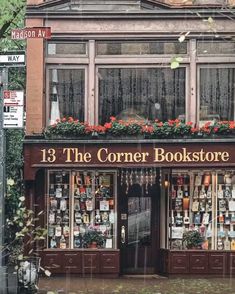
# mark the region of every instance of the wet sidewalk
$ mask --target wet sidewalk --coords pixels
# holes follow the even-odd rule
[[[194,279],[190,278],[185,279],[181,278],[168,278],[155,275],[151,276],[125,276],[114,279],[108,279],[90,277],[82,278],[75,275],[65,275],[61,276],[41,277],[39,283],[39,293],[56,294],[110,294],[114,293],[127,294],[235,294],[235,278],[211,278],[207,279],[199,278]]]

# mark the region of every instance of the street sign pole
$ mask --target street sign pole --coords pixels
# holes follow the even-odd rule
[[[4,202],[5,194],[5,146],[6,142],[5,137],[5,132],[3,126],[3,92],[6,88],[7,90],[8,80],[8,68],[6,67],[1,67],[0,70],[0,268],[1,284],[0,289],[4,289],[5,287],[5,281],[4,276],[5,278],[4,256],[5,252],[4,247],[4,234],[5,226],[4,215],[5,215],[4,211],[4,207],[5,201]],[[6,292],[2,292],[0,293],[4,293]]]
[[[7,90],[8,78],[8,69],[7,67],[3,67],[1,71],[1,87],[0,108],[0,227],[2,228],[0,231],[0,245],[2,249],[3,249],[4,243],[4,206],[5,186],[5,136],[5,132],[3,126],[3,92],[6,88]],[[0,261],[0,265],[2,265],[3,258],[1,256]],[[3,250],[1,250],[1,255],[2,255]]]

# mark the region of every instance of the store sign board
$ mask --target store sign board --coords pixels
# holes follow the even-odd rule
[[[124,150],[119,152],[113,152],[111,148],[102,147],[97,149],[95,153],[87,151],[84,152],[84,149],[77,148],[71,147],[66,147],[58,151],[54,148],[44,149],[41,150],[42,153],[41,160],[42,163],[52,163],[57,161],[57,153],[64,158],[64,164],[69,163],[90,163],[94,162],[102,164],[104,163],[109,164],[115,164],[117,163],[122,164],[126,163],[135,164],[150,163],[150,161],[153,163],[166,163],[164,162],[172,163],[205,162],[205,163],[212,162],[226,162],[229,160],[230,154],[226,151],[215,152],[207,151],[201,148],[197,151],[192,152],[188,151],[186,147],[177,150],[173,152],[169,151],[164,148],[160,148],[154,147],[150,151],[146,152],[142,150],[140,151],[129,152]]]
[[[24,92],[22,91],[15,91],[5,90],[7,91],[3,91],[3,128],[23,128],[23,124],[24,102]]]
[[[31,27],[29,28],[17,29],[13,29],[11,32],[11,39],[16,40],[22,40],[32,38],[37,38],[50,39],[51,37],[51,28],[49,27]]]
[[[121,167],[187,167],[191,166],[196,167],[223,166],[235,166],[235,143],[217,143],[213,142],[180,144],[154,143],[155,144],[148,143],[128,144],[124,142],[121,144],[107,142],[100,144],[95,143],[79,144],[51,143],[50,142],[43,144],[25,144],[25,159],[30,158],[26,160],[25,169],[26,177],[32,177],[32,169],[43,167],[94,167],[99,168],[106,167],[110,168]]]

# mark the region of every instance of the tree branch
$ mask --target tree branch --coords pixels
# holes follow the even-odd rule
[[[14,21],[17,16],[24,7],[26,5],[23,3],[22,5],[17,8],[19,9],[17,9],[13,12],[11,20],[10,18],[9,21],[5,22],[0,29],[0,39],[5,37],[4,36],[4,35],[8,29]]]

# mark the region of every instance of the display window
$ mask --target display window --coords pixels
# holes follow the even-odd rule
[[[71,171],[48,171],[48,248],[54,249],[97,248],[116,248],[115,232],[116,228],[116,186],[114,183],[116,174],[108,172],[89,171],[79,170]]]
[[[235,170],[223,170],[219,171],[211,170],[173,170],[171,180],[169,203],[169,245],[170,249],[194,249],[235,250],[235,234],[234,230],[235,220]]]

